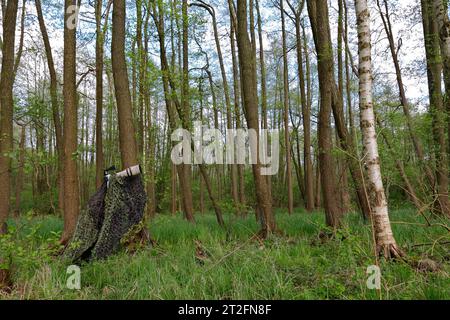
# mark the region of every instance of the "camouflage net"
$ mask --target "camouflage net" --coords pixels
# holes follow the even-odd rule
[[[146,195],[143,183],[140,175],[128,177],[119,177],[111,173],[108,183],[105,181],[98,191],[95,193],[89,201],[86,209],[81,212],[74,235],[71,240],[64,253],[64,256],[72,261],[105,259],[106,258],[120,249],[121,243],[130,231],[143,224],[142,223],[146,201]]]

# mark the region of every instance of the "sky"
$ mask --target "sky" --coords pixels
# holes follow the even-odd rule
[[[411,17],[420,14],[420,5],[418,8],[416,0],[400,0],[397,10],[393,11],[393,21],[395,38],[402,37],[402,47],[399,54],[407,95],[411,102],[417,102],[422,106],[426,104],[427,92],[427,83],[424,71],[425,51],[424,53],[422,26],[418,18],[414,24],[408,21]],[[369,0],[372,22],[372,42],[373,46],[372,55],[375,74],[375,86],[388,82],[395,85],[395,72],[385,36],[379,15],[375,5],[375,0]],[[271,51],[271,42],[274,38],[281,42],[281,24],[279,18],[279,11],[271,6],[271,0],[260,0],[262,7],[264,38],[264,46],[266,51]],[[216,11],[221,39],[221,45],[227,68],[231,75],[231,56],[228,37],[229,29],[226,1],[222,0],[213,0],[209,3],[216,4]],[[48,12],[44,12],[54,56],[56,63],[60,71],[62,66],[63,38],[63,32],[61,28],[56,28],[50,23],[52,19]],[[33,2],[29,1],[27,5],[27,24],[25,40],[26,44],[35,43],[37,47],[43,48]],[[83,73],[87,68],[86,61],[94,58],[94,40],[88,46],[84,46],[84,41],[79,39],[78,45],[84,54],[79,54],[79,62],[78,72]],[[202,44],[211,57],[215,57],[215,49],[212,28],[210,25],[206,30]],[[333,42],[336,43],[337,18],[337,0],[330,0],[330,25],[332,32]],[[356,26],[351,25],[349,37],[355,62],[357,62],[357,51]],[[289,52],[291,78],[295,77],[295,65],[296,61],[295,50]],[[81,11],[84,17],[92,17],[93,9],[83,5]],[[84,20],[79,25],[83,32],[95,26]],[[194,65],[202,66],[205,62],[201,60],[191,58],[190,62]],[[294,34],[294,27],[289,20],[287,24],[287,33]],[[350,16],[354,15],[353,2],[347,0]],[[416,64],[420,66],[421,72],[410,72]],[[129,6],[127,17],[133,17],[134,9]],[[32,66],[29,61],[22,69],[26,72]],[[25,89],[22,84],[16,84],[16,90],[21,91]],[[19,41],[19,20],[18,18],[16,46]],[[46,72],[44,60],[40,65],[41,72]],[[192,53],[196,51],[194,42],[190,47]],[[214,76],[216,81],[221,80],[217,71]],[[157,57],[153,55],[156,64],[159,64]],[[355,20],[351,16],[350,21]],[[294,85],[297,81],[291,81]],[[272,56],[267,55],[268,59]]]

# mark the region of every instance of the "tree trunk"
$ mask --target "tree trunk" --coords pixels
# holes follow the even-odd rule
[[[222,53],[217,26],[215,11],[212,6],[207,4],[200,0],[198,3],[192,3],[191,6],[198,6],[203,8],[208,11],[212,18],[212,23],[213,29],[216,48],[218,56],[221,73],[224,92],[226,109],[227,129],[232,129],[233,127],[231,112],[231,102],[228,83]],[[229,166],[231,174],[231,193],[235,208],[236,214],[240,216],[240,210],[238,193],[237,176],[237,166],[233,160],[233,164]]]
[[[442,215],[450,216],[450,209],[448,197],[448,171],[447,148],[445,133],[445,114],[446,112],[442,95],[442,71],[443,67],[440,56],[439,37],[438,23],[433,12],[432,0],[422,0],[422,10],[425,45],[427,61],[428,85],[429,89],[430,105],[429,112],[431,113],[432,121],[434,144],[434,151],[436,159],[436,177],[437,201],[435,206]]]
[[[261,125],[263,129],[269,129],[268,124],[268,116],[267,93],[267,87],[265,58],[264,49],[263,35],[262,26],[262,20],[260,10],[259,1],[255,0],[255,3],[257,15],[258,36],[259,44],[259,58],[260,66],[261,88],[261,99],[262,125]],[[271,189],[272,183],[272,175],[267,175],[267,181],[269,197],[272,199],[272,193]]]
[[[308,0],[308,10],[313,31],[317,54],[318,54],[318,65],[320,96],[319,125],[318,132],[319,154],[319,165],[324,207],[325,211],[327,225],[334,228],[339,227],[342,213],[338,204],[336,182],[335,183],[334,163],[332,155],[332,132],[330,123],[333,95],[333,89],[330,83],[334,83],[333,70],[333,58],[331,40],[329,28],[328,7],[327,0],[318,0],[316,1]]]
[[[318,153],[316,150],[316,167],[315,186],[315,197],[314,201],[315,205],[315,208],[321,208],[321,186],[320,169],[320,165],[318,157]]]
[[[448,147],[450,150],[450,23],[448,15],[448,2],[441,0],[433,0],[434,6],[434,14],[438,23],[441,54],[443,61],[443,67],[445,90],[445,106],[447,113],[448,141]]]
[[[396,159],[395,163],[401,178],[402,178],[407,196],[417,209],[420,210],[422,209],[422,206],[413,185],[410,181],[405,171],[403,162],[396,155],[390,139],[389,138],[386,132],[382,126],[381,121],[375,112],[377,124],[380,129],[379,130],[387,147],[391,153],[391,156]]]
[[[244,111],[247,122],[248,128],[256,131],[257,141],[257,150],[259,150],[259,130],[256,75],[256,62],[251,43],[248,36],[247,23],[247,0],[237,0],[237,38],[242,90],[243,98]],[[271,200],[268,195],[267,179],[261,175],[261,163],[257,154],[256,164],[252,165],[254,179],[258,206],[261,209],[263,220],[261,224],[263,236],[267,236],[267,234],[275,231],[276,227],[275,218],[273,214]],[[249,27],[254,29],[254,26]]]
[[[230,35],[230,42],[232,57],[233,79],[234,102],[235,122],[236,129],[242,129],[240,110],[241,110],[240,82],[239,75],[239,66],[238,59],[236,53],[235,37],[236,33],[236,17],[233,11],[232,3],[229,0],[230,12],[230,22],[231,26]],[[242,209],[245,211],[246,200],[245,195],[245,189],[244,172],[245,168],[243,164],[238,164],[238,174],[239,196],[239,201]],[[268,177],[268,189],[270,194],[271,177]]]
[[[171,164],[171,214],[174,215],[176,214],[177,208],[177,189],[176,191],[177,182],[176,184],[177,178],[177,171],[176,166],[175,164]]]
[[[169,77],[170,69],[167,60],[165,48],[164,17],[162,3],[153,3],[153,12],[152,16],[156,26],[159,38],[160,58],[163,85],[165,102],[167,111],[170,129],[173,131],[177,128],[176,112],[173,101],[175,97],[176,91],[172,92],[170,86],[170,81]],[[186,195],[182,191],[181,196],[182,202],[181,204],[184,216],[188,221],[194,223],[195,221],[191,212],[186,211]],[[182,165],[177,165],[172,169],[176,169],[179,179],[180,187],[183,191],[186,179]],[[173,201],[172,204],[176,204]]]
[[[105,25],[103,31],[101,26],[102,18],[102,0],[97,0],[95,16],[96,16],[96,112],[95,129],[96,143],[95,148],[96,160],[96,188],[100,187],[104,180],[104,174],[103,170],[105,169],[104,161],[103,142],[103,76],[104,42],[105,32],[108,20],[109,10],[111,2],[109,3],[105,19]]]
[[[189,117],[186,117],[186,114],[176,95],[177,89],[173,79],[171,78],[165,49],[164,16],[162,3],[153,3],[153,14],[152,16],[156,25],[159,38],[160,55],[162,76],[163,80],[164,94],[166,105],[169,117],[169,123],[172,130],[176,130],[176,111],[184,128],[190,128]],[[210,184],[209,177],[203,165],[200,165],[200,170],[207,186],[208,191],[219,225],[224,226],[221,209],[212,191]],[[187,190],[191,192],[190,203],[192,213],[192,188],[185,184],[186,180],[186,175],[182,172],[184,164],[177,167],[181,190]],[[183,191],[183,209],[185,212],[186,219],[191,222],[195,222],[194,216],[186,210],[186,204],[189,204],[188,198]],[[194,152],[194,144],[191,142],[191,148]]]
[[[115,92],[118,110],[119,134],[119,138],[122,162],[123,168],[127,168],[138,164],[137,155],[137,151],[135,131],[133,120],[133,111],[126,63],[125,54],[125,25],[126,9],[125,0],[114,0],[113,7],[112,42],[111,56],[112,54],[112,64]]]
[[[291,8],[295,16],[295,21],[296,41],[298,77],[302,110],[303,131],[304,156],[303,154],[304,162],[304,167],[305,173],[304,177],[306,209],[309,213],[314,210],[314,188],[313,167],[311,157],[311,112],[307,97],[305,86],[305,78],[303,62],[303,49],[301,27],[301,19],[300,17],[303,10],[304,2],[303,0],[298,9]]]
[[[182,120],[182,124],[186,130],[191,130],[189,92],[189,70],[188,41],[188,16],[187,9],[188,5],[187,0],[182,0],[182,73],[181,96],[181,110],[177,110],[182,113],[179,115]],[[183,175],[184,183],[181,191],[184,195],[184,205],[186,218],[190,221],[193,220],[193,208],[192,185],[192,166],[189,164],[182,164]]]
[[[78,107],[76,81],[76,26],[70,25],[71,7],[77,5],[77,0],[65,0],[64,49],[64,75],[63,79],[64,83],[63,91],[64,101],[64,131],[63,135],[64,139],[64,229],[61,238],[61,243],[66,244],[73,235],[76,225],[79,208],[79,189],[76,151],[78,146],[77,136],[78,126],[77,119]]]
[[[341,112],[343,121],[345,126],[344,97],[344,75],[343,54],[346,51],[343,49],[344,27],[344,7],[343,0],[338,0],[338,45],[337,49],[338,63],[338,97],[339,101],[342,106]],[[340,197],[341,207],[344,213],[348,212],[351,208],[351,202],[350,195],[348,189],[348,164],[347,157],[338,157],[338,184],[340,187]],[[342,144],[338,138],[336,144],[341,148]],[[348,133],[346,133],[346,140],[348,137]],[[361,186],[359,185],[356,187],[361,188]],[[339,137],[338,133],[336,137]]]
[[[287,51],[286,38],[284,5],[284,0],[280,0],[280,7],[282,27],[282,39],[283,61],[283,102],[284,110],[283,114],[284,128],[285,147],[286,171],[286,176],[288,199],[288,204],[287,206],[289,215],[293,213],[293,199],[292,176],[291,153],[290,142],[289,119],[289,86],[288,63]]]
[[[434,190],[435,179],[431,169],[426,160],[421,142],[416,133],[413,123],[403,81],[398,55],[398,51],[400,48],[395,45],[392,25],[390,18],[390,13],[387,1],[383,0],[385,13],[384,14],[379,0],[377,0],[377,5],[379,9],[385,31],[389,42],[389,46],[394,65],[396,72],[396,79],[399,91],[399,96],[409,133],[417,156],[424,169],[428,182],[432,191]]]
[[[61,119],[60,117],[57,87],[57,78],[51,47],[45,23],[42,12],[41,4],[41,0],[35,0],[37,15],[46,53],[47,61],[50,77],[50,94],[51,98],[52,114],[55,130],[56,146],[58,158],[58,206],[60,213],[64,213],[64,149]]]
[[[150,90],[144,90],[143,94],[144,106],[146,114],[144,122],[146,123],[147,139],[146,144],[147,146],[146,155],[148,167],[147,172],[147,196],[148,194],[147,213],[147,217],[155,217],[157,205],[156,198],[156,185],[155,180],[156,173],[155,150],[155,132],[153,122],[153,120],[156,124],[156,117],[154,121],[152,117],[152,111],[150,99]],[[147,8],[146,18],[144,22],[144,42],[143,63],[146,67],[142,69],[145,73],[143,78],[144,84],[144,88],[149,85],[149,78],[147,65],[148,63],[148,53],[149,31],[148,33],[150,14],[150,7]]]
[[[21,33],[20,31],[19,47],[16,55],[13,74],[14,79],[15,79],[20,63],[23,51],[24,40],[25,30],[25,26],[26,6],[26,0],[23,0],[22,3],[20,26]]]
[[[14,79],[13,75],[14,65],[14,56],[15,30],[18,7],[18,0],[9,0],[7,4],[3,18],[3,42],[2,61],[0,81],[0,190],[2,190],[0,193],[0,235],[7,232],[6,223],[10,208],[11,178],[11,153],[13,149],[13,89]]]
[[[136,56],[138,66],[137,71],[138,71],[137,84],[137,88],[139,89],[136,106],[137,108],[136,112],[137,112],[136,120],[137,124],[137,142],[138,156],[143,157],[144,151],[144,112],[145,104],[144,99],[145,95],[146,59],[146,52],[144,52],[143,33],[143,23],[144,25],[142,9],[143,5],[143,0],[136,0],[136,17],[137,21],[136,26],[136,45],[137,49]]]
[[[23,187],[24,173],[25,159],[25,155],[26,149],[25,151],[26,133],[26,124],[21,125],[21,130],[19,148],[19,152],[18,171],[16,180],[15,201],[15,216],[19,216],[20,211],[21,199],[21,194]]]
[[[344,11],[345,29],[344,33],[345,51],[345,63],[346,85],[346,95],[348,114],[348,122],[350,133],[350,138],[352,143],[355,147],[354,150],[356,158],[359,159],[359,154],[357,146],[358,146],[357,141],[357,137],[354,122],[353,109],[351,93],[351,76],[349,62],[350,64],[349,57],[350,53],[348,47],[348,12],[346,4],[346,1],[343,2],[344,7]]]
[[[391,227],[388,212],[387,200],[385,195],[381,173],[380,160],[378,152],[377,137],[375,129],[375,119],[372,98],[372,78],[371,46],[370,15],[366,0],[355,0],[356,13],[357,19],[359,59],[359,83],[360,115],[361,127],[368,178],[368,192],[372,211],[371,215],[375,236],[377,254],[382,254],[387,258],[397,258],[402,256],[402,252],[397,245]]]

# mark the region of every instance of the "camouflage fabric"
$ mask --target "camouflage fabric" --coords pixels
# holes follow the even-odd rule
[[[104,259],[119,250],[121,246],[121,240],[131,229],[142,221],[146,202],[146,195],[144,186],[140,175],[129,177],[119,177],[111,173],[108,183],[104,182],[102,186],[90,200],[86,208],[81,214],[79,218],[74,236],[64,252],[64,256],[72,261]]]

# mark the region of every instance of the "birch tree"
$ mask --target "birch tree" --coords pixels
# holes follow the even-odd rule
[[[367,0],[355,0],[356,13],[357,17],[358,45],[359,63],[359,89],[360,121],[364,150],[364,160],[367,169],[368,183],[368,191],[371,208],[371,218],[374,228],[377,254],[382,254],[387,258],[394,258],[401,257],[403,254],[397,244],[392,231],[388,213],[388,207],[381,174],[380,159],[378,150],[377,139],[375,128],[375,118],[373,106],[372,88],[373,84],[371,53],[370,15]]]

